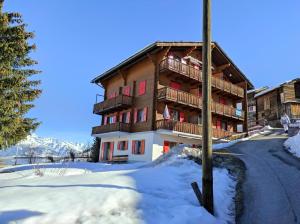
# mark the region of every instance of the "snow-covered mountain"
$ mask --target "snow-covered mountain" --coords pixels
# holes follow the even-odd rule
[[[18,155],[19,156],[30,155],[33,151],[35,156],[39,155],[42,156],[46,156],[50,155],[55,156],[65,156],[69,155],[69,152],[72,151],[77,154],[78,153],[80,153],[89,147],[85,144],[68,142],[69,141],[62,141],[57,139],[51,138],[44,138],[40,137],[35,134],[31,134],[33,135],[30,135],[24,140],[20,142],[16,145],[9,148],[5,150],[0,150],[0,156],[14,156]]]

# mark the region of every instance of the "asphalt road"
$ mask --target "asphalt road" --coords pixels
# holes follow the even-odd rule
[[[243,186],[244,198],[244,212],[238,223],[247,224],[300,224],[300,161],[285,151],[283,147],[283,143],[288,136],[277,130],[271,133],[251,139],[251,140],[239,143],[229,148],[230,151],[241,154],[239,157],[244,161],[247,168],[246,173],[246,179]]]

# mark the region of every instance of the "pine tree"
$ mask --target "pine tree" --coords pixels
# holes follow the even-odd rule
[[[33,69],[33,66],[37,64],[37,62],[29,57],[29,55],[36,47],[35,45],[29,43],[34,36],[34,33],[26,31],[26,24],[23,23],[22,16],[18,13],[8,13],[2,12],[4,0],[0,0],[0,150],[15,144],[26,137],[32,131],[40,124],[34,119],[25,117],[30,109],[35,106],[31,103],[41,94],[41,90],[37,89],[41,81],[33,80],[31,76],[40,73],[39,71]]]

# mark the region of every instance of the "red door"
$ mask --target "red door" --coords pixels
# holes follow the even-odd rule
[[[164,153],[168,153],[170,148],[170,144],[169,141],[164,141],[163,152]]]

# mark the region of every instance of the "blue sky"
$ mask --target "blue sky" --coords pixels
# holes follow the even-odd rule
[[[36,102],[36,107],[28,114],[32,117],[36,117],[43,124],[35,131],[38,135],[76,141],[87,141],[90,137],[91,127],[100,124],[100,117],[92,114],[92,109],[96,93],[102,93],[101,89],[95,85],[90,84],[90,80],[140,49],[156,40],[167,41],[198,41],[202,39],[202,0],[196,0],[127,0],[111,0],[107,1],[91,0],[87,1],[79,0],[32,0],[28,1],[20,0],[6,0],[4,10],[9,11],[16,11],[21,13],[28,26],[28,30],[35,32],[36,36],[34,41],[37,45],[37,51],[31,56],[40,62],[37,68],[44,72],[36,78],[42,79],[43,94]],[[299,51],[300,31],[299,27],[300,17],[300,0],[265,0],[261,1],[257,0],[246,1],[236,0],[214,0],[212,14],[213,18],[212,33],[213,40],[218,42],[225,51],[242,71],[246,74],[256,87],[268,85],[272,86],[294,78],[300,75]]]

